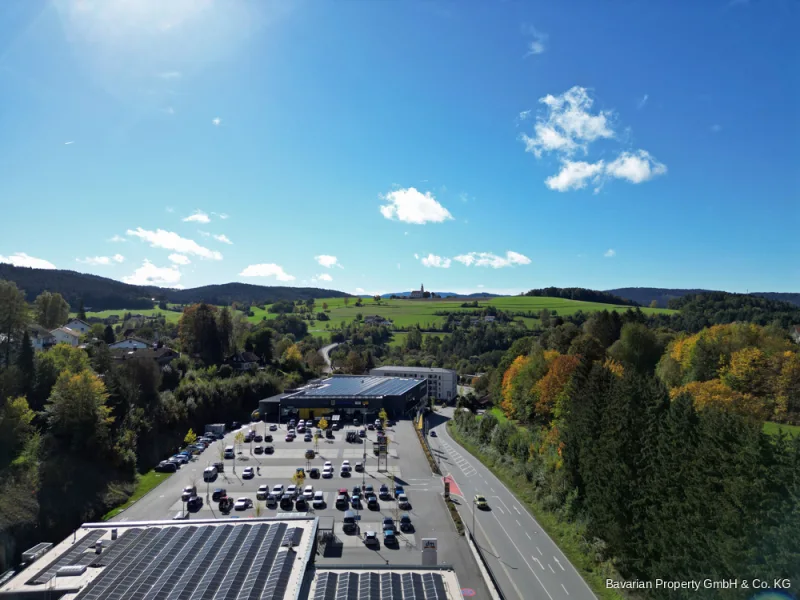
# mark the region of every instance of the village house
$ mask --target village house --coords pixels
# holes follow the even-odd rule
[[[80,342],[81,333],[65,326],[60,328],[55,329],[50,332],[57,343],[66,343],[74,347],[78,347]]]
[[[46,329],[36,324],[31,324],[28,328],[29,337],[34,351],[43,351],[48,349],[57,343],[55,337]]]
[[[117,361],[134,360],[153,360],[160,366],[164,366],[180,356],[180,353],[168,347],[152,348],[148,347],[143,349],[137,348],[119,348],[111,350],[112,357]]]
[[[258,356],[251,352],[243,351],[245,352],[238,352],[229,358],[227,362],[229,363],[234,370],[241,371],[254,370],[258,368],[260,361]]]
[[[90,324],[80,319],[74,318],[63,326],[72,330],[80,333],[78,334],[85,334],[89,332],[91,328]]]
[[[117,349],[145,349],[150,347],[154,344],[140,338],[132,337],[126,337],[126,338],[108,345],[110,349],[114,350]]]

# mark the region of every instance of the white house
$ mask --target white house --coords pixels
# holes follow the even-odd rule
[[[55,339],[56,343],[67,343],[74,347],[78,346],[80,341],[81,333],[67,327],[61,327],[50,332]]]
[[[109,349],[145,349],[151,347],[152,344],[139,338],[129,337],[113,343],[109,345]]]
[[[75,318],[70,320],[64,327],[68,328],[81,334],[85,334],[90,331],[91,325],[79,319]]]
[[[29,338],[34,351],[42,351],[47,349],[56,344],[56,339],[47,329],[35,324],[33,324],[28,327]]]

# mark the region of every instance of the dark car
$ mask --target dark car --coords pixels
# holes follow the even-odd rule
[[[383,522],[383,529],[384,531],[388,529],[393,529],[395,528],[394,524],[394,520],[390,517],[384,517]]]
[[[263,436],[258,434],[256,434],[253,439],[254,442],[259,443],[263,441]]]
[[[315,478],[315,479],[320,477],[320,472],[318,468],[314,467],[309,470],[309,477],[311,478]]]
[[[267,454],[273,454],[274,452],[274,448],[272,445],[268,445],[264,447],[264,453]]]
[[[334,435],[332,430],[331,429],[327,429],[325,434],[326,438],[330,439],[334,439],[335,436]]]
[[[389,489],[387,485],[383,483],[380,487],[379,492],[379,496],[382,498],[389,498],[391,497]]]
[[[269,428],[270,431],[277,431],[278,427],[276,424],[271,424]]]
[[[338,494],[335,501],[335,506],[338,508],[347,508],[348,504],[348,497],[342,494]]]
[[[197,496],[192,496],[194,497],[189,498],[187,502],[187,510],[193,513],[197,512],[203,507],[203,502],[202,498]]]
[[[292,494],[283,494],[280,501],[280,507],[283,509],[287,509],[291,510],[293,506],[294,500]]]
[[[212,464],[216,469],[218,473],[223,473],[224,471],[224,463],[222,462],[216,462]]]
[[[373,495],[374,493],[374,489],[372,484],[367,484],[364,488],[365,495]]]
[[[355,485],[357,486],[353,486],[352,490],[352,494],[355,495],[357,495],[361,493],[362,491],[361,486]]]
[[[295,503],[295,510],[300,511],[298,512],[303,512],[307,511],[308,507],[308,505],[307,501],[304,497],[300,496],[302,497],[298,497]]]
[[[431,430],[430,432],[430,436],[433,437],[437,437],[437,433],[436,430]]]
[[[375,429],[374,425],[372,424],[368,424],[367,429],[371,431]]]
[[[273,436],[269,434],[268,434],[264,436],[263,441],[269,443],[273,442]],[[259,441],[261,440],[256,440]]]
[[[378,498],[373,494],[374,495],[368,495],[367,498],[367,504],[368,508],[378,510],[379,506]]]
[[[278,505],[278,497],[273,494],[268,494],[266,500],[266,505],[269,507],[274,507]]]
[[[397,544],[397,538],[394,529],[385,529],[383,533],[384,535],[384,545],[388,546],[392,546]]]
[[[400,531],[406,532],[413,531],[413,525],[410,517],[406,512],[401,516],[400,523]]]
[[[163,461],[155,467],[156,472],[173,473],[178,470],[178,465],[173,462]]]
[[[254,447],[253,451],[255,455],[256,454],[263,454],[264,450],[264,449],[261,445]]]
[[[226,489],[222,488],[218,488],[213,491],[212,496],[212,500],[215,501],[219,501],[221,497],[223,497],[227,495]]]
[[[360,495],[354,493],[351,498],[350,502],[352,507],[355,508],[359,507],[361,503]]]
[[[360,429],[358,433],[359,437],[362,438],[366,437],[366,430],[362,429]]]

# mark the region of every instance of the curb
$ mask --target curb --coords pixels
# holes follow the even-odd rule
[[[489,591],[492,600],[501,600],[502,598],[495,586],[492,578],[489,574],[484,563],[483,559],[480,555],[472,539],[472,531],[470,534],[466,536],[469,547],[477,564],[482,577]]]

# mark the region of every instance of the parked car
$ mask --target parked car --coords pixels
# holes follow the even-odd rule
[[[274,448],[272,445],[268,445],[264,447],[264,454],[273,454],[274,452]]]
[[[390,492],[388,487],[385,483],[380,486],[379,493],[379,497],[384,498],[390,498]]]
[[[256,434],[253,439],[253,441],[257,443],[261,443],[263,440],[263,436],[259,434]]]
[[[172,456],[170,460],[172,459],[176,459],[181,464],[186,464],[189,462],[189,458],[187,455],[183,454],[175,454],[177,455]]]
[[[288,494],[283,494],[280,501],[280,508],[287,510],[291,510],[293,507],[294,499],[292,495]]]
[[[358,472],[363,472],[364,470],[364,466],[363,462],[359,462],[361,461],[355,463],[355,471]]]
[[[380,544],[378,538],[377,533],[373,531],[367,531],[365,535],[364,542],[365,546],[379,546]]]
[[[338,494],[335,501],[335,506],[338,508],[346,508],[348,505],[348,497],[342,494]]]
[[[287,488],[285,493],[291,495],[294,499],[298,494],[298,489],[296,485],[292,484],[287,487]]]
[[[205,468],[203,472],[203,480],[206,482],[214,482],[217,478],[217,471],[214,466],[210,466]]]
[[[331,467],[324,467],[322,471],[322,478],[332,478],[333,476],[333,468]]]
[[[272,493],[278,496],[282,496],[284,492],[284,486],[281,484],[277,484],[273,486],[273,488]]]
[[[272,424],[269,426],[269,430],[272,431],[277,431],[278,427],[276,424]]]
[[[268,434],[264,436],[263,441],[266,442],[270,443],[273,442],[273,436],[269,434]]]
[[[388,546],[392,546],[397,544],[397,540],[394,529],[386,529],[383,531],[384,537],[384,545]]]
[[[255,446],[253,450],[254,454],[258,454],[259,455],[263,454],[264,450],[264,448],[263,447],[259,445],[260,446]]]
[[[257,491],[256,498],[259,500],[265,500],[269,493],[269,489],[268,485],[260,485]]]
[[[395,528],[394,524],[394,520],[390,517],[384,517],[383,520],[382,525],[384,532],[388,529],[393,529]]]
[[[271,507],[269,508],[276,507],[278,504],[278,497],[271,493],[267,495],[266,503],[267,507]]]
[[[352,494],[357,495],[361,493],[362,491],[362,490],[361,486],[355,485],[357,486],[353,486],[352,490]]]
[[[164,462],[166,462],[174,464],[178,468],[182,467],[182,462],[178,459],[174,457],[171,457]]]
[[[218,473],[223,473],[224,471],[224,463],[222,462],[216,462],[212,464],[217,470]]]
[[[353,494],[350,501],[352,507],[356,508],[360,506],[360,494]]]
[[[254,478],[255,474],[254,469],[253,467],[245,467],[242,473],[242,478],[245,479],[250,479]]]
[[[395,488],[395,498],[399,498],[399,496],[404,494],[404,489],[402,485],[396,485]]]
[[[367,496],[367,504],[368,508],[377,510],[379,508],[379,504],[378,499],[374,494]]]
[[[294,509],[300,512],[304,512],[308,510],[308,500],[301,496],[296,499]]]
[[[196,486],[186,486],[183,490],[181,497],[181,500],[185,502],[186,501],[197,494]]]
[[[324,493],[321,491],[317,491],[314,493],[312,505],[316,508],[323,508],[325,504],[324,499]]]
[[[436,430],[431,430],[430,432],[430,436],[433,437],[437,437],[437,433]]]
[[[236,500],[234,504],[234,510],[239,511],[246,510],[253,507],[253,503],[251,499],[245,497],[241,497]]]
[[[303,495],[306,499],[311,500],[314,496],[314,490],[312,485],[306,485],[303,490]]]
[[[311,434],[310,433],[306,433],[304,436],[304,442],[312,442],[313,440],[313,438]]]
[[[372,424],[368,424],[367,429],[371,431],[375,429],[374,425]]]
[[[315,451],[312,449],[307,449],[305,452],[305,458],[307,459],[311,459],[315,458]]]
[[[203,499],[197,496],[193,496],[187,500],[187,509],[189,512],[196,513],[202,508],[203,504]]]
[[[161,461],[155,468],[156,472],[172,473],[176,472],[179,468],[178,464],[165,461]]]
[[[221,497],[226,496],[227,494],[226,489],[222,488],[216,488],[212,493],[212,500],[215,501],[219,501]]]
[[[406,494],[400,494],[397,498],[398,503],[398,507],[402,509],[410,509],[411,507],[410,503]]]
[[[358,433],[359,437],[363,438],[366,437],[366,430],[362,428],[363,429],[360,429]]]
[[[400,523],[400,530],[404,532],[408,532],[413,531],[414,528],[410,517],[406,512],[401,516]]]
[[[309,470],[309,477],[311,478],[315,478],[315,479],[320,477],[320,471],[318,468],[314,467]]]
[[[364,491],[366,495],[370,495],[374,494],[374,489],[372,484],[368,484],[364,486]]]
[[[219,500],[219,505],[220,511],[226,514],[230,512],[234,507],[234,502],[233,498],[226,496],[222,496]]]
[[[290,434],[287,434],[285,437],[285,441],[287,442],[291,442],[294,440],[294,436]]]

